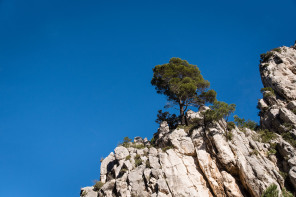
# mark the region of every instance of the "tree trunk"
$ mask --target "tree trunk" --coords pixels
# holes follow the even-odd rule
[[[179,101],[180,109],[180,114],[181,124],[183,125],[187,124],[185,122],[184,107],[184,103],[183,105],[182,101]]]

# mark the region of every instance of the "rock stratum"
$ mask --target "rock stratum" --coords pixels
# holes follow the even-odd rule
[[[137,137],[131,142],[125,143],[117,147],[101,162],[100,179],[96,186],[81,188],[80,197],[111,197],[115,196],[128,197],[215,197],[241,197],[245,196],[260,197],[269,185],[275,184],[281,192],[286,188],[294,194],[296,190],[296,154],[295,150],[296,138],[296,45],[289,47],[280,47],[261,56],[260,73],[264,87],[263,91],[263,98],[258,101],[258,106],[260,118],[260,132],[245,128],[234,127],[231,131],[232,135],[231,139],[227,138],[224,129],[226,125],[225,120],[214,122],[206,129],[202,124],[202,112],[210,109],[204,106],[200,108],[198,112],[188,111],[186,115],[189,125],[170,130],[167,123],[163,122],[151,141]],[[271,132],[273,137],[268,138]],[[194,127],[189,126],[194,122]]]

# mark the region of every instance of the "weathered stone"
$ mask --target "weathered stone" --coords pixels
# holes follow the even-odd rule
[[[115,153],[115,158],[118,160],[124,159],[129,155],[129,151],[124,147],[122,146],[118,146],[120,147],[116,147],[114,151]]]

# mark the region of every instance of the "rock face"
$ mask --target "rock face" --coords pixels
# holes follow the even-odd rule
[[[296,151],[289,140],[279,134],[284,134],[295,137],[296,131],[296,116],[294,112],[296,108],[296,46],[292,47],[281,47],[264,58],[260,65],[260,72],[264,86],[273,88],[264,92],[264,98],[258,101],[258,105],[260,109],[261,127],[278,133],[277,137],[267,143],[263,143],[258,132],[246,128],[242,129],[236,127],[230,131],[232,135],[231,139],[227,139],[224,130],[225,121],[214,122],[206,129],[202,124],[202,118],[201,111],[210,110],[206,107],[202,107],[199,112],[187,111],[187,121],[195,120],[195,125],[191,127],[179,127],[170,130],[167,123],[163,122],[151,141],[138,137],[132,142],[119,146],[101,162],[100,180],[104,185],[96,192],[93,187],[82,188],[80,196],[88,197],[101,196],[111,197],[115,196],[130,197],[213,197],[241,197],[245,196],[260,197],[267,187],[275,183],[280,191],[286,186],[290,191],[295,192],[296,188]],[[276,149],[276,154],[270,150]],[[287,176],[283,176],[286,172]]]
[[[296,189],[295,179],[296,159],[296,154],[295,150],[291,144],[295,146],[296,144],[296,44],[291,47],[286,47],[284,46],[273,50],[261,61],[260,70],[262,81],[266,91],[263,91],[263,98],[259,100],[258,107],[260,110],[260,121],[262,129],[268,129],[283,136],[284,139],[279,140],[277,145],[278,155],[279,159],[283,161],[279,165],[280,170],[288,175],[287,183],[294,186]]]

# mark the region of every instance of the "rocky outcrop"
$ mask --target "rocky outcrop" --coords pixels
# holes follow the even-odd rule
[[[296,168],[295,162],[295,155],[296,153],[294,147],[290,145],[296,145],[296,44],[291,47],[285,47],[285,46],[274,49],[263,56],[260,66],[260,72],[263,84],[265,88],[263,91],[263,98],[259,100],[258,107],[260,110],[260,121],[262,129],[266,129],[279,134],[283,136],[283,138],[277,142],[278,159],[282,160],[279,165],[280,170],[284,173],[288,174],[286,182],[290,185],[293,185],[296,190],[294,169]]]
[[[296,46],[276,49],[261,58],[260,71],[263,83],[266,88],[263,92],[263,99],[259,99],[258,106],[260,110],[261,124],[262,129],[267,129],[277,133],[270,141],[262,140],[262,133],[245,128],[235,128],[230,131],[232,137],[226,137],[224,120],[213,122],[210,126],[204,127],[201,112],[210,109],[204,106],[197,112],[189,110],[186,116],[189,126],[179,126],[175,129],[170,129],[167,123],[163,121],[151,141],[137,137],[131,142],[120,145],[101,162],[100,179],[102,187],[94,191],[93,187],[82,188],[81,195],[86,197],[103,196],[109,197],[114,196],[130,197],[137,196],[144,197],[148,196],[157,197],[240,197],[247,196],[260,197],[268,186],[275,183],[280,191],[286,187],[291,191],[296,191],[296,153],[291,140],[286,140],[286,135],[295,136],[296,132],[296,95]]]

